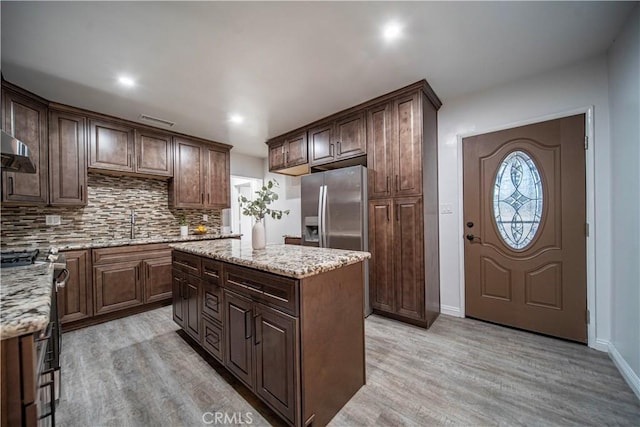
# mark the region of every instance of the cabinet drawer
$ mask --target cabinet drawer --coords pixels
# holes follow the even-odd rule
[[[203,314],[221,322],[222,320],[222,294],[220,286],[210,281],[209,279],[205,278],[203,282],[203,299],[202,308]]]
[[[198,276],[200,276],[202,269],[202,260],[199,256],[186,253],[174,250],[172,254],[173,268]]]
[[[221,284],[222,270],[222,262],[209,259],[202,259],[202,277],[210,283],[215,284],[219,286]]]
[[[167,244],[163,244],[138,245],[115,247],[101,248],[92,250],[92,259],[94,265],[101,264],[121,262],[153,258],[167,257],[171,255],[171,250]]]
[[[223,286],[250,297],[265,304],[279,309],[286,313],[297,316],[299,311],[298,302],[298,281],[294,279],[232,265],[225,265],[224,270],[224,282]]]
[[[222,329],[217,322],[210,321],[205,317],[203,317],[202,330],[203,328],[202,341],[202,345],[205,350],[220,362],[223,363],[223,334]]]

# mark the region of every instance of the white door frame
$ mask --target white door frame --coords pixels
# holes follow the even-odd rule
[[[593,115],[594,106],[592,105],[558,113],[515,122],[482,130],[457,135],[459,206],[459,255],[460,263],[459,267],[460,281],[460,316],[465,318],[465,269],[464,246],[464,230],[463,161],[462,142],[463,138],[499,131],[580,114],[585,114],[585,133],[588,143],[585,157],[586,167],[586,216],[589,227],[589,236],[587,236],[587,257],[586,261],[587,277],[587,308],[590,314],[588,325],[588,346],[600,349],[596,342],[596,328],[597,322],[596,299],[595,266],[595,238],[596,234],[595,225],[595,168],[594,149],[595,145]]]

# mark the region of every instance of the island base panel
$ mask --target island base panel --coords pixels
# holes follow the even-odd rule
[[[301,319],[301,331],[303,423],[318,426],[326,425],[336,414],[366,382],[365,369],[364,325],[364,263],[362,262],[303,279],[300,289]]]

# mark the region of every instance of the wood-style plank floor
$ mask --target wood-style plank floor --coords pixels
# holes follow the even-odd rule
[[[428,331],[376,316],[370,316],[366,322],[367,383],[332,420],[331,426],[362,426],[499,425],[640,425],[640,404],[607,355],[580,345],[473,320],[441,316]],[[199,426],[212,421],[216,412],[226,413],[228,423],[260,425],[279,424],[278,419],[217,363],[192,347],[171,318],[171,306],[64,334],[62,359],[63,387],[56,423],[63,426]]]

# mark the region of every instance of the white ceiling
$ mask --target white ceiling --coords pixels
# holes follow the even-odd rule
[[[267,155],[265,140],[340,110],[426,78],[444,103],[449,99],[605,53],[635,2],[224,2],[43,2],[1,2],[2,70],[5,79],[51,100],[138,121],[140,113],[175,121],[174,130],[234,145],[234,151],[263,157]],[[381,37],[382,26],[393,19],[405,28],[403,38],[387,43]],[[132,89],[123,89],[116,81],[121,72],[133,76],[139,84]],[[231,124],[227,119],[233,112],[246,117],[242,125]]]

